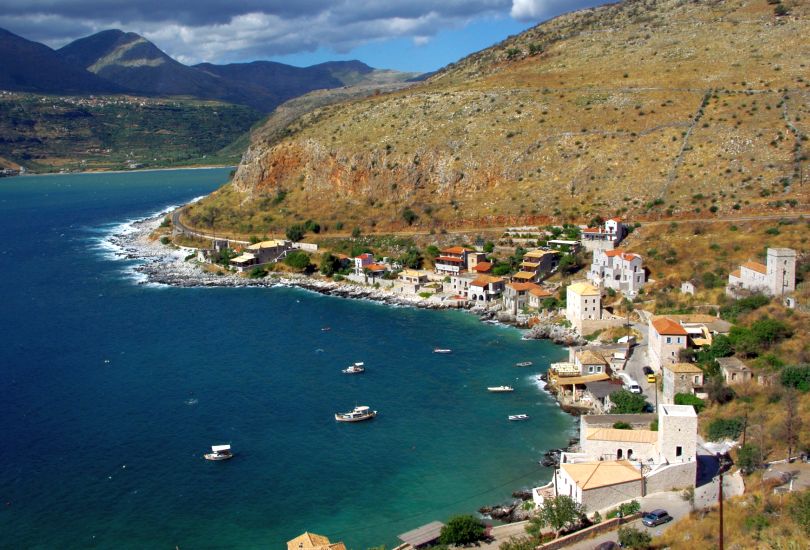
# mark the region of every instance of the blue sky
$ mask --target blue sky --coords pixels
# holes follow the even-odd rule
[[[0,27],[55,48],[100,31],[114,28],[141,34],[167,53],[185,64],[246,62],[266,59],[304,66],[331,60],[358,59],[374,67],[416,72],[432,71],[559,14],[604,3],[604,0],[397,0],[243,0],[235,2],[208,0],[4,0],[0,15]]]

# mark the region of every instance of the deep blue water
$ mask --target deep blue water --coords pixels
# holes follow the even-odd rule
[[[114,259],[100,242],[118,225],[214,190],[227,178],[227,169],[31,177],[0,180],[0,306],[3,343],[0,347],[0,548],[284,548],[284,542],[306,530],[324,534],[356,550],[379,544],[395,545],[397,534],[430,521],[501,501],[517,488],[549,480],[551,472],[536,464],[541,452],[565,444],[573,422],[534,383],[533,376],[564,353],[548,342],[522,341],[518,330],[482,324],[466,313],[424,311],[328,297],[293,289],[183,289],[137,284],[130,271],[133,261]],[[377,419],[363,424],[337,424],[332,413],[365,403],[380,411]],[[200,458],[211,444],[230,442],[238,455],[231,461],[213,464]],[[365,375],[345,376],[339,370],[355,361],[366,361]],[[517,388],[513,394],[488,394],[484,387],[509,383]],[[508,423],[507,414],[529,413],[529,422]],[[435,346],[454,348],[453,355],[432,354]],[[515,361],[534,360],[534,368],[515,368]]]

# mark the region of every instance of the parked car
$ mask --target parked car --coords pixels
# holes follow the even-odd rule
[[[645,526],[650,527],[654,527],[661,524],[671,521],[673,518],[669,515],[667,511],[662,509],[657,509],[650,512],[642,518],[642,522]]]
[[[618,550],[621,548],[619,544],[615,542],[611,541],[607,541],[601,543],[594,547],[594,550]]]
[[[630,383],[625,385],[625,389],[626,389],[630,392],[636,394],[640,394],[642,393],[642,389],[640,387],[637,383]]]
[[[656,377],[655,373],[652,368],[648,366],[644,366],[643,369],[643,373],[645,374],[646,378],[649,383],[656,383]]]

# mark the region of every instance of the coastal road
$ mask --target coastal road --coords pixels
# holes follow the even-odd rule
[[[654,405],[656,404],[656,385],[648,382],[643,372],[643,367],[649,365],[648,350],[648,325],[646,321],[645,312],[638,311],[643,321],[637,323],[633,323],[633,329],[637,331],[641,334],[641,339],[632,349],[632,353],[626,364],[624,372],[634,379],[639,385],[648,402]],[[662,398],[659,394],[658,399]]]

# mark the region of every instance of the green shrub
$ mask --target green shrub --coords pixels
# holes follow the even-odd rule
[[[624,548],[635,549],[644,549],[649,548],[652,541],[652,538],[650,534],[633,527],[620,527],[618,535],[619,544]]]
[[[796,388],[802,392],[806,392],[810,390],[810,365],[806,364],[791,366],[784,367],[780,375],[780,380],[783,386],[791,388]]]
[[[407,207],[402,211],[402,216],[405,221],[408,225],[412,225],[418,218],[418,216],[411,208]]]
[[[705,402],[701,399],[692,394],[683,393],[679,393],[674,396],[674,401],[676,405],[692,405],[696,413],[700,413],[705,407]]]
[[[296,269],[305,270],[310,266],[310,256],[306,252],[300,251],[295,251],[288,254],[284,259],[285,264]]]
[[[248,272],[248,278],[255,279],[262,278],[267,276],[268,272],[262,267],[257,266],[253,268]]]
[[[707,438],[712,441],[719,441],[725,439],[729,439],[736,440],[742,432],[743,428],[743,420],[739,418],[730,418],[726,419],[722,418],[716,418],[707,426]]]
[[[285,234],[290,241],[297,242],[304,238],[305,233],[305,229],[303,225],[299,224],[294,224],[286,229]]]
[[[160,240],[161,244],[165,245],[169,245],[171,242],[171,240],[168,236],[164,236],[160,238]]]
[[[611,410],[611,414],[635,414],[642,413],[646,405],[646,400],[643,394],[635,394],[623,389],[610,394],[610,399],[613,404]]]
[[[463,545],[472,543],[482,539],[486,527],[477,519],[470,515],[460,515],[453,517],[442,527],[440,537],[440,543],[447,544]]]
[[[613,429],[626,430],[633,430],[632,426],[628,423],[624,422],[617,422],[612,425]]]

